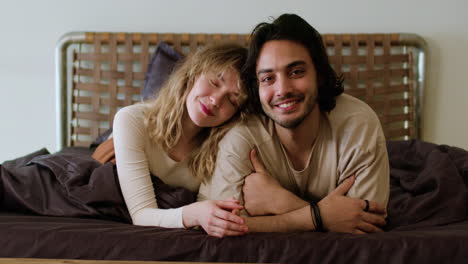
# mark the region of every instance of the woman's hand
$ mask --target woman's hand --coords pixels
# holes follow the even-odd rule
[[[248,230],[247,226],[244,223],[244,219],[237,215],[238,210],[243,209],[243,206],[239,204],[239,200],[230,199],[228,200],[210,200],[194,203],[184,207],[183,210],[183,223],[185,227],[201,226],[210,236],[220,237],[229,236],[237,236],[245,234]]]

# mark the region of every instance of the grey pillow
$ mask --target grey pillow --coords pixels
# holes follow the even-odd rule
[[[166,42],[160,42],[156,48],[154,52],[151,60],[148,66],[145,78],[144,88],[141,95],[143,100],[154,98],[157,94],[163,84],[167,79],[173,70],[178,61],[183,58],[183,56],[170,47]]]

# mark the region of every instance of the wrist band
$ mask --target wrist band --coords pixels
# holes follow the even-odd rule
[[[323,227],[322,218],[321,220],[320,210],[316,202],[310,202],[310,206],[311,214],[312,216],[312,213],[315,219],[315,230],[319,232],[323,232],[325,231]]]

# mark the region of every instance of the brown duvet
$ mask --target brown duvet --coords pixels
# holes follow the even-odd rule
[[[102,165],[91,159],[89,150],[74,148],[51,155],[42,150],[12,161],[6,162],[0,166],[0,232],[0,257],[15,257],[126,260],[222,261],[227,262],[326,263],[442,263],[465,263],[468,258],[468,221],[467,217],[468,197],[468,152],[462,149],[418,141],[388,142],[388,147],[391,169],[391,194],[388,209],[388,225],[384,233],[365,235],[309,232],[293,233],[259,233],[220,239],[208,236],[201,230],[168,229],[155,227],[142,227],[129,224],[129,217],[120,193],[114,165],[110,163]],[[156,191],[159,206],[163,208],[178,207],[194,200],[195,195],[181,188],[173,188],[158,182]],[[155,176],[152,181],[160,181]]]

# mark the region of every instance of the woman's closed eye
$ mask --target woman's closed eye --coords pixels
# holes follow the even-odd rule
[[[239,107],[241,103],[240,102],[241,99],[239,94],[235,93],[237,94],[232,94],[228,97],[231,104],[236,107]]]
[[[211,78],[209,81],[210,85],[215,86],[213,87],[219,88],[221,84],[219,79],[217,79]]]

